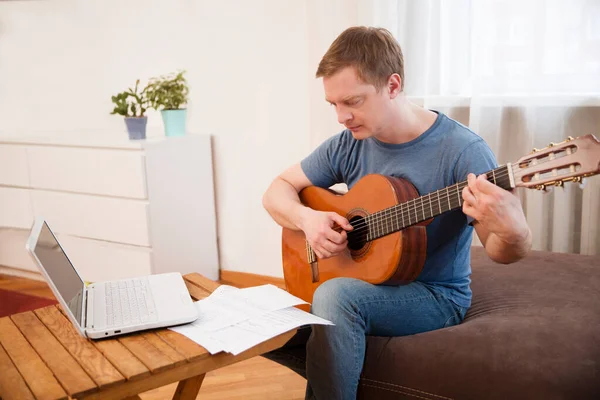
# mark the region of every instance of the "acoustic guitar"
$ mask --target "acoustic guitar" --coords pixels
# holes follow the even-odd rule
[[[348,248],[339,255],[325,259],[318,259],[308,243],[303,232],[284,228],[282,234],[282,247],[284,278],[288,292],[310,303],[318,286],[327,280],[337,277],[357,278],[374,284],[393,285],[407,284],[418,277],[425,263],[427,246],[426,227],[437,215],[463,207],[462,190],[467,184],[467,180],[421,196],[408,180],[394,177],[372,174],[362,178],[346,194],[339,194],[329,189],[310,186],[298,193],[302,203],[315,210],[335,212],[346,218],[354,229],[348,233]],[[487,180],[506,190],[520,187],[544,190],[551,185],[562,186],[566,182],[581,182],[583,178],[600,173],[600,143],[594,135],[570,138],[560,143],[552,143],[542,150],[534,149],[532,153],[521,158],[516,163],[509,163],[486,173]],[[334,229],[341,231],[341,227],[335,225]]]

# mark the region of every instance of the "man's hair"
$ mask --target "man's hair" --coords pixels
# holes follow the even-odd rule
[[[404,64],[402,51],[399,44],[390,32],[383,28],[359,26],[348,28],[335,39],[320,62],[316,74],[316,78],[329,77],[349,66],[355,67],[359,78],[364,82],[374,85],[378,90],[385,86],[389,77],[395,72],[400,76],[402,89],[404,88]]]

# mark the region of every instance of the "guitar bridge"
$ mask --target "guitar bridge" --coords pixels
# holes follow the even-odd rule
[[[307,251],[308,264],[309,263],[311,269],[312,281],[314,283],[319,281],[319,277],[318,262],[316,255],[312,249],[312,248],[307,241],[306,245]]]

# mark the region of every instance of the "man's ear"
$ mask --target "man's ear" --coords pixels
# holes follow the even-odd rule
[[[388,79],[387,88],[391,99],[393,99],[399,95],[402,91],[402,80],[398,73],[393,73]]]

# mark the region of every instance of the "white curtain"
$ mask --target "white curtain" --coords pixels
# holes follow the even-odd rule
[[[468,126],[483,137],[495,153],[500,164],[513,162],[537,148],[545,147],[551,142],[560,142],[570,135],[574,137],[592,133],[600,139],[600,0],[379,0],[310,0],[308,4],[309,32],[309,63],[315,70],[320,59],[333,39],[347,27],[355,25],[382,26],[392,31],[401,44],[405,59],[405,91],[411,100],[428,108],[439,110]],[[574,183],[547,193],[534,190],[518,189],[534,237],[534,249],[600,255],[600,176],[587,179],[583,189]],[[311,89],[311,143],[314,147],[324,139],[340,130],[332,111],[325,105],[321,81],[314,80]]]

